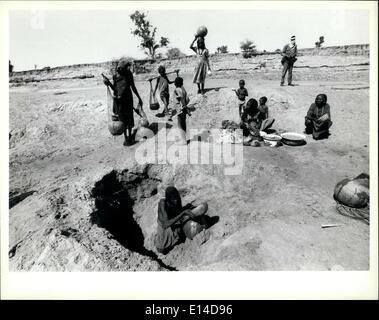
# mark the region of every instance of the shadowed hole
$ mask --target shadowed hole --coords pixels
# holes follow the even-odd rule
[[[91,215],[91,222],[96,225],[109,231],[112,235],[121,245],[130,250],[150,258],[155,261],[162,267],[171,271],[175,271],[175,268],[167,265],[159,259],[156,253],[145,248],[144,243],[144,236],[139,224],[135,221],[133,207],[136,201],[154,195],[157,191],[156,180],[152,179],[149,182],[143,175],[126,172],[125,175],[113,171],[101,180],[96,183],[92,191],[92,195],[95,199],[96,210]]]

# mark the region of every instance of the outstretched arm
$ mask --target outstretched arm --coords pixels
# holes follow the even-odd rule
[[[154,96],[156,92],[158,87],[159,81],[159,76],[157,79],[155,88],[153,94],[154,92]]]
[[[110,78],[107,78],[102,72],[103,82],[106,86],[109,86],[114,92],[114,86],[109,79]]]
[[[204,49],[206,50],[205,54],[206,56],[206,60],[207,66],[209,71],[211,71],[211,69],[209,61],[209,54],[208,49]]]

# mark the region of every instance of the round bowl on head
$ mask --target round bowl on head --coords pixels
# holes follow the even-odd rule
[[[278,146],[280,142],[282,139],[282,137],[278,135],[274,134],[265,134],[263,137],[265,144],[271,146],[269,147],[274,147]]]
[[[205,26],[201,26],[197,29],[196,36],[201,37],[205,37],[207,35],[208,31],[206,27]]]
[[[281,134],[282,139],[281,141],[285,144],[291,146],[297,146],[304,145],[306,136],[305,135],[293,132],[287,132]]]

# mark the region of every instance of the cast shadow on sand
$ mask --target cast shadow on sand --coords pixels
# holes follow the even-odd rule
[[[227,88],[224,86],[221,87],[207,88],[204,89],[204,93],[206,93],[210,91],[215,91],[217,92],[221,89]]]

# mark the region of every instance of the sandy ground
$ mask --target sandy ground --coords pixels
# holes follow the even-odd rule
[[[25,199],[11,208],[9,214],[10,270],[89,271],[138,270],[367,270],[369,266],[369,226],[360,221],[339,215],[336,210],[333,195],[334,186],[341,179],[369,171],[369,104],[368,67],[356,66],[337,70],[322,65],[333,66],[337,57],[304,57],[303,65],[318,64],[319,68],[297,68],[294,72],[295,87],[279,87],[280,69],[249,71],[215,69],[214,75],[205,84],[210,89],[204,96],[196,95],[189,71],[183,74],[185,86],[196,109],[188,122],[188,128],[196,128],[204,133],[213,128],[219,128],[223,119],[238,120],[237,102],[231,87],[237,87],[239,79],[245,78],[250,97],[267,96],[271,115],[276,119],[275,130],[302,132],[305,113],[318,92],[327,94],[334,123],[328,140],[315,141],[308,136],[306,145],[299,147],[282,146],[278,148],[262,147],[243,147],[243,173],[236,175],[225,175],[224,165],[180,165],[160,164],[141,166],[134,163],[135,151],[142,143],[129,147],[122,146],[123,137],[112,137],[107,130],[107,111],[106,90],[99,77],[86,79],[44,81],[10,88],[10,195],[25,194]],[[173,182],[180,190],[184,203],[208,201],[209,207],[208,215],[217,222],[206,231],[178,246],[165,256],[156,252],[153,243],[156,228],[157,204],[166,186]],[[122,218],[109,216],[110,224],[103,228],[99,222],[107,212],[99,214],[91,193],[96,183],[105,177],[114,185],[120,182],[133,201],[133,207]],[[159,121],[154,112],[148,109],[148,86],[144,75],[136,78],[136,85],[143,99],[150,122]],[[339,227],[323,229],[320,225],[329,223],[343,224]],[[352,57],[352,63],[366,61],[366,58]],[[192,141],[186,149],[197,143]]]

